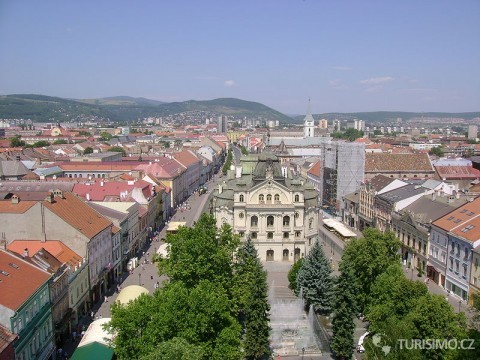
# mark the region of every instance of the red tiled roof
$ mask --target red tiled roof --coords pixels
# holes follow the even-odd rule
[[[309,174],[311,174],[317,177],[320,177],[321,175],[321,163],[322,162],[318,161],[306,172]]]
[[[90,207],[78,197],[68,192],[63,194],[63,198],[55,196],[52,203],[47,200],[43,201],[44,206],[61,218],[70,225],[75,228],[90,239],[106,228],[112,225],[112,223]]]
[[[195,164],[199,163],[200,161],[196,155],[195,157],[195,154],[188,150],[185,150],[174,154],[174,158],[182,165],[185,167],[188,167]]]
[[[380,172],[384,171],[403,172],[413,172],[417,171],[428,172],[433,170],[428,154],[401,154],[379,153],[365,153],[365,172]]]
[[[17,256],[6,251],[0,249],[0,270],[4,271],[9,274],[0,273],[0,304],[15,311],[44,284],[50,279],[50,274],[25,261]]]
[[[147,164],[142,164],[137,166],[134,170],[140,170],[146,173],[150,173],[159,178],[172,178],[176,177],[187,170],[183,167],[180,163],[174,159],[171,159],[167,157],[163,157],[154,162]]]
[[[476,169],[471,166],[435,166],[435,169],[441,178],[450,179],[473,179],[480,178],[480,171]]]
[[[93,180],[86,183],[76,183],[71,191],[85,199],[87,198],[87,193],[91,201],[104,201],[106,197],[116,196],[120,198],[120,194],[121,192],[130,194],[134,188],[141,188],[143,193],[146,198],[150,196],[152,191],[151,187],[152,185],[145,181],[140,180],[133,183],[124,181],[93,181]]]
[[[76,253],[61,241],[57,240],[48,240],[44,241],[38,240],[13,240],[7,247],[8,250],[15,252],[21,255],[27,248],[30,256],[36,253],[42,248],[46,250],[50,253],[62,263],[66,263],[72,267],[77,266],[83,260],[81,256]]]

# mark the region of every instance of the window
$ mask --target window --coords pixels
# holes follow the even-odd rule
[[[274,225],[274,217],[271,215],[267,217],[267,227],[270,227]]]
[[[280,201],[280,195],[279,194],[275,194],[274,199],[276,201]]]
[[[262,202],[264,201],[264,196],[265,195],[261,194],[259,196],[259,201]]]
[[[239,235],[242,239],[244,236],[244,232],[242,231],[241,232],[240,230]]]
[[[283,235],[284,240],[285,239],[289,239],[289,232],[284,232]]]
[[[252,232],[251,235],[251,239],[257,239],[257,233],[256,232]]]
[[[273,232],[268,232],[267,235],[267,239],[273,239]]]
[[[242,193],[239,197],[239,201],[242,202],[244,202],[244,196]]]
[[[309,229],[312,229],[313,227],[313,220],[311,217],[309,220]]]
[[[271,203],[272,199],[272,195],[270,194],[268,194],[267,197],[267,202],[270,203]]]
[[[467,265],[464,264],[463,267],[462,274],[462,278],[465,279],[466,279],[467,269]]]
[[[244,213],[242,212],[239,213],[239,218],[242,219],[244,218]]]
[[[450,257],[450,266],[449,270],[452,271],[453,271],[453,259],[454,258]]]
[[[290,217],[288,216],[284,216],[283,219],[283,226],[289,226],[290,224]]]
[[[299,231],[295,231],[295,237],[298,238],[301,236],[301,232]]]
[[[256,216],[252,216],[251,219],[251,227],[257,227],[258,225],[258,217]]]
[[[299,202],[300,200],[299,199],[299,195],[295,195],[294,200],[295,202]]]

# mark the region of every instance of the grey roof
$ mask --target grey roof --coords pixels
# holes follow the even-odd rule
[[[426,180],[422,185],[422,187],[427,188],[433,190],[437,187],[442,184],[442,182],[437,180],[429,179],[430,180]]]
[[[22,176],[26,175],[29,171],[25,165],[20,161],[12,160],[14,161],[6,160],[0,160],[0,176],[10,177],[15,176]]]
[[[38,191],[43,192],[47,192],[56,189],[71,192],[75,184],[73,182],[49,181],[44,182],[36,181],[2,181],[0,184],[0,192],[36,192]]]
[[[53,167],[42,168],[38,168],[33,171],[36,174],[40,176],[42,175],[47,176],[55,174],[63,174],[63,170],[58,166],[51,166]]]
[[[88,205],[99,213],[108,218],[117,220],[120,222],[127,217],[123,212],[119,211],[103,205],[91,202],[86,202],[87,204]]]
[[[345,199],[355,203],[359,203],[360,199],[360,195],[358,191],[351,193],[344,196]]]
[[[426,189],[421,186],[414,184],[409,184],[402,187],[376,196],[380,199],[384,200],[389,203],[392,204],[396,203],[400,201],[411,197],[417,195],[424,193]]]
[[[372,178],[369,182],[369,183],[377,192],[381,190],[395,180],[395,179],[382,175],[376,175],[376,176]]]
[[[459,207],[469,201],[465,196],[458,199],[451,200],[448,196],[436,196],[430,195],[422,197],[403,209],[402,212],[407,211],[413,213],[416,220],[422,223],[434,221]]]

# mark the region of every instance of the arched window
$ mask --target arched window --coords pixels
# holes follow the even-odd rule
[[[275,194],[274,199],[276,201],[280,201],[280,195],[279,194]]]
[[[290,217],[288,216],[284,216],[283,219],[283,226],[289,226],[290,224]]]
[[[266,255],[266,260],[269,261],[273,261],[274,259],[274,251],[272,250],[267,250]]]
[[[267,203],[271,203],[272,199],[272,198],[271,194],[268,194],[267,197]]]
[[[284,240],[285,239],[289,239],[289,232],[284,232],[283,235]]]
[[[288,249],[284,249],[283,252],[283,261],[288,261],[289,259],[289,251]]]
[[[269,227],[274,226],[274,216],[271,215],[267,217],[267,226]]]
[[[299,202],[300,200],[299,199],[299,195],[295,195],[294,200],[295,202]]]
[[[244,196],[242,193],[239,197],[239,201],[242,202],[244,202]]]
[[[257,233],[256,232],[252,232],[251,235],[251,239],[257,239]]]
[[[239,218],[243,219],[244,217],[244,213],[242,212],[239,213]]]
[[[273,239],[273,232],[268,232],[267,235],[267,239]]]
[[[265,195],[261,194],[259,196],[259,201],[262,202],[264,201],[264,196]]]
[[[257,227],[258,225],[258,217],[256,216],[252,216],[251,219],[251,227]]]

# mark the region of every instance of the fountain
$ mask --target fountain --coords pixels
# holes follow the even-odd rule
[[[277,354],[284,355],[321,354],[321,350],[327,348],[320,341],[314,330],[315,316],[312,305],[307,314],[304,310],[304,303],[301,297],[291,297],[281,298],[275,297],[275,291],[274,282],[272,282],[269,292],[269,300],[271,308],[270,315],[271,339],[271,344],[273,351]]]

